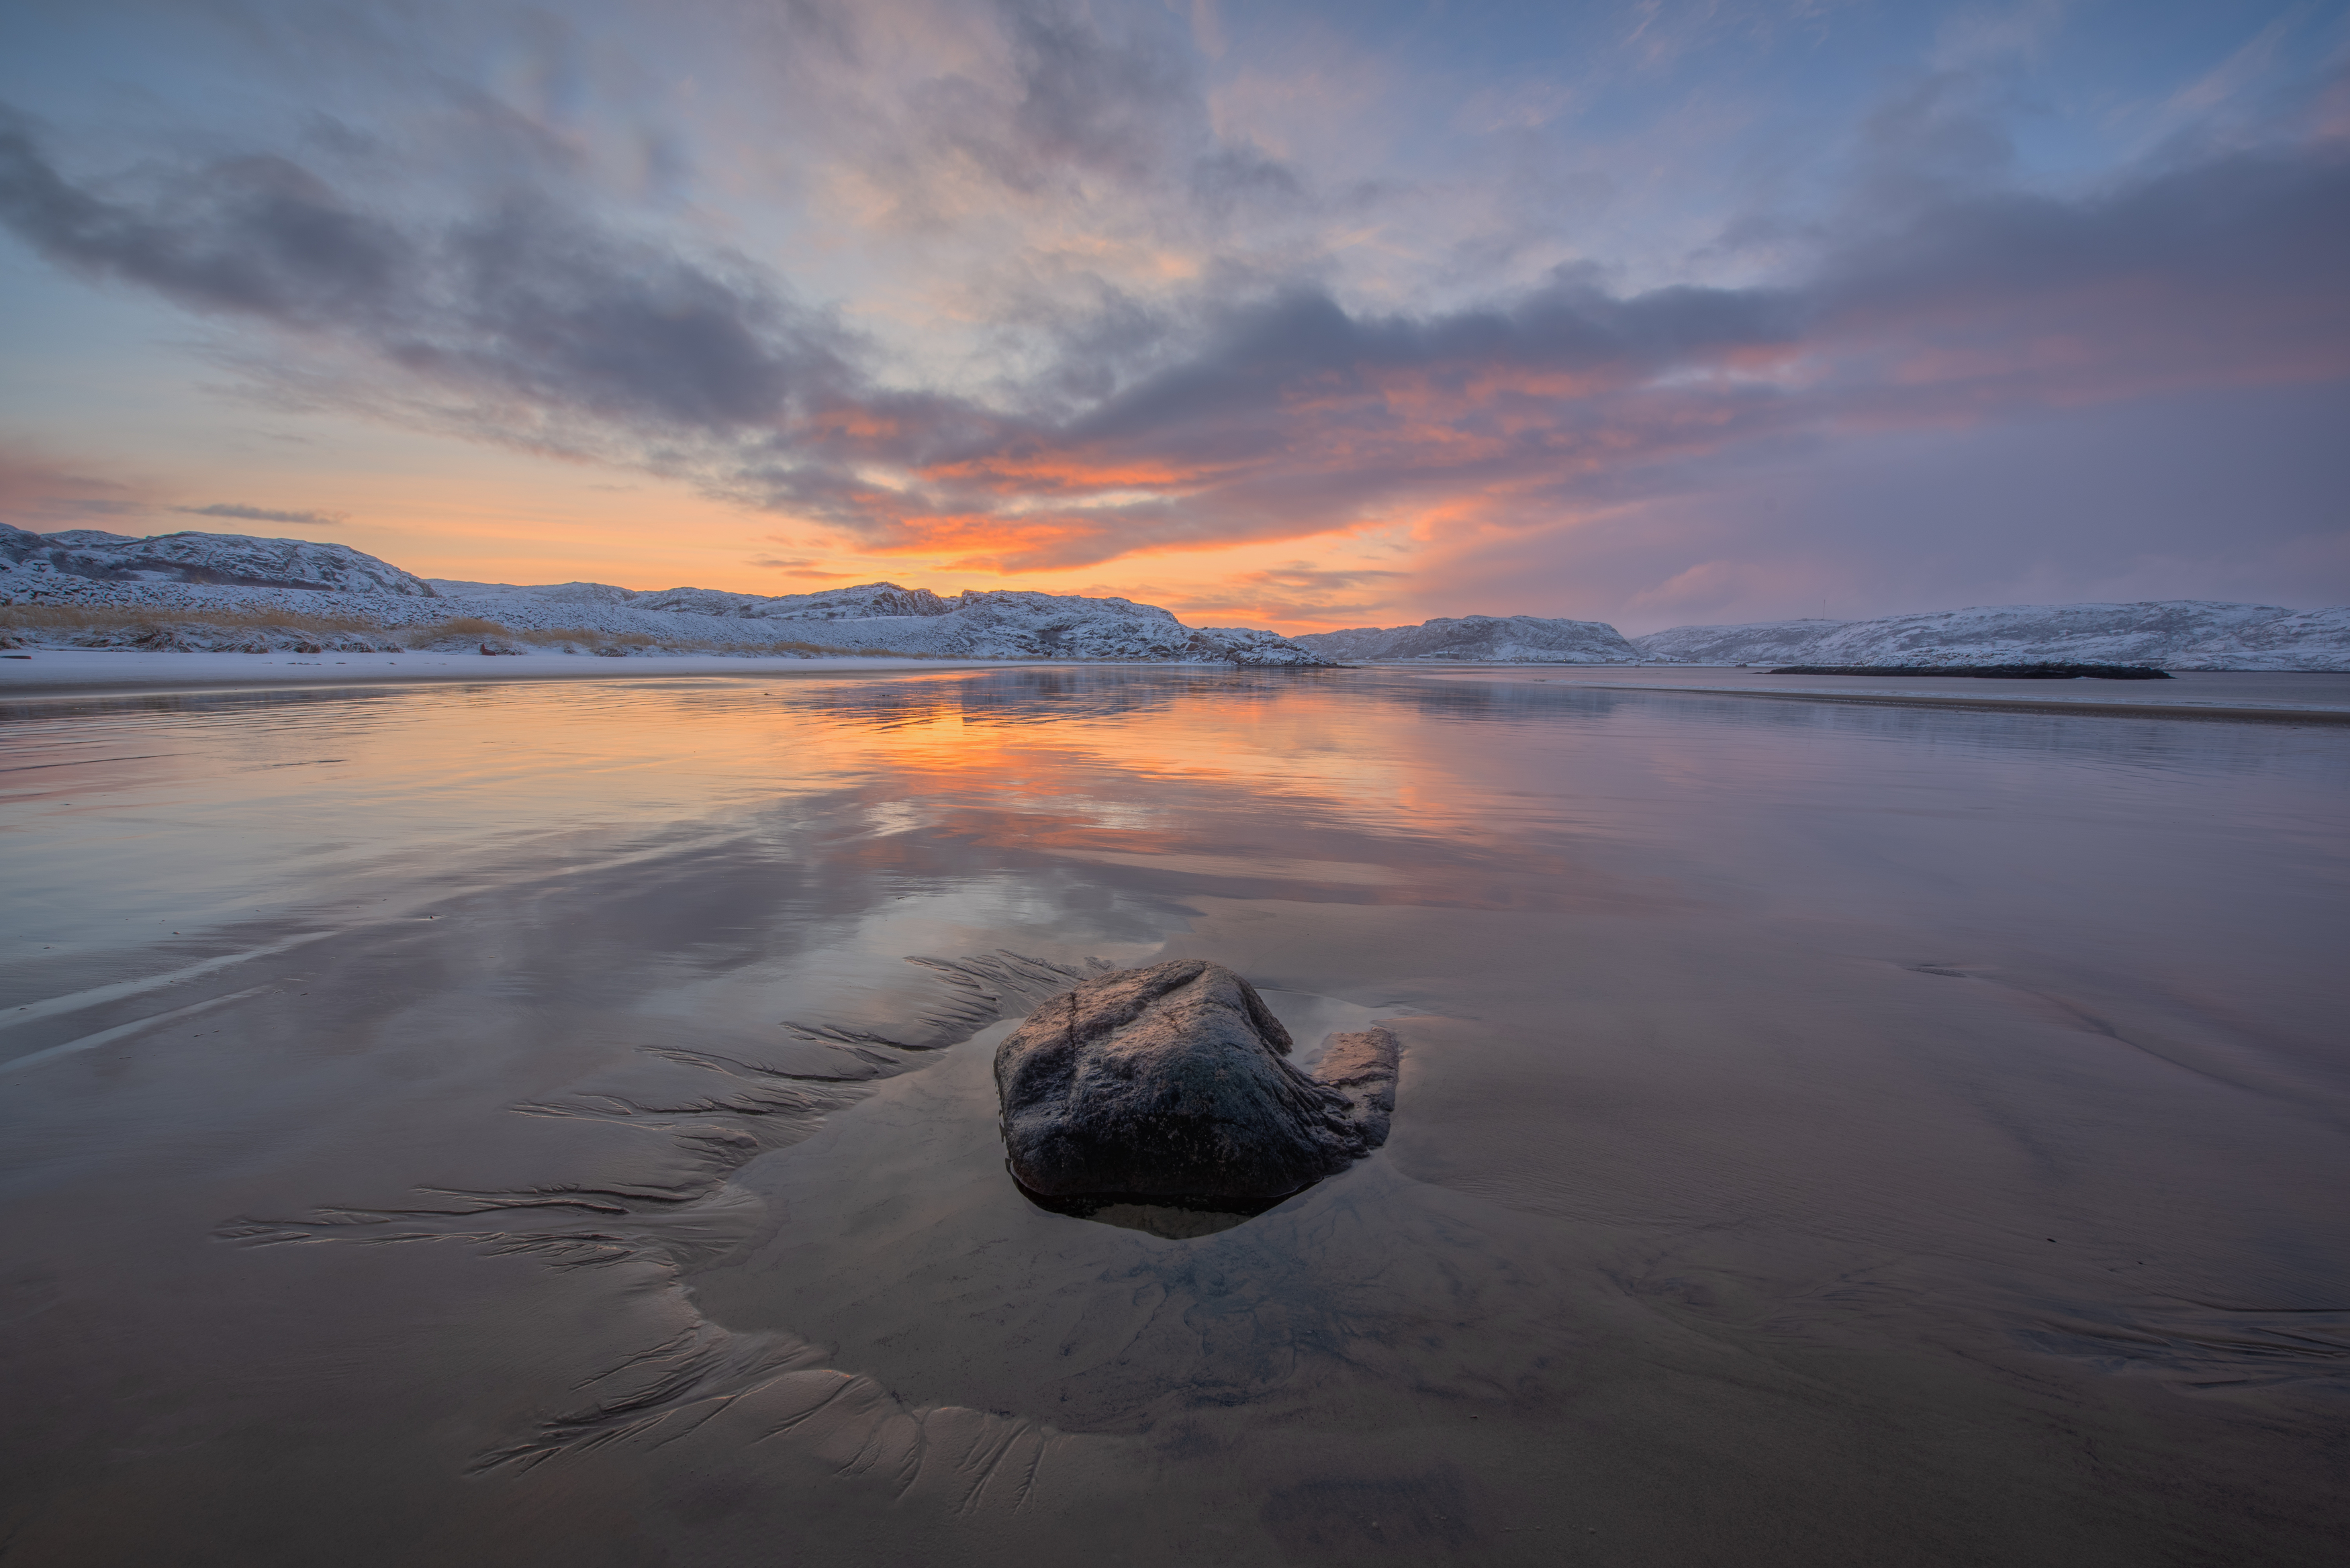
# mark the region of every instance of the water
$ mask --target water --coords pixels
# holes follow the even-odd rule
[[[2350,1073],[2342,1028],[2350,734],[2334,727],[1866,707],[1566,688],[1533,675],[1021,669],[857,679],[647,680],[19,703],[5,715],[11,990],[0,1001],[9,1424],[0,1537],[28,1562],[1940,1563],[2321,1563],[2338,1546],[2350,1349]],[[987,1057],[1025,1007],[1089,968],[1188,955],[1225,961],[1260,984],[1310,1059],[1327,1033],[1384,1021],[1407,1044],[1392,1141],[1372,1158],[1260,1216],[1173,1236],[1037,1210],[1003,1172]]]

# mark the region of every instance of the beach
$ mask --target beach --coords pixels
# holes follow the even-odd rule
[[[410,656],[318,674],[276,656],[98,653],[0,664],[15,976],[0,1007],[10,1251],[5,1540],[29,1563],[1175,1563],[2317,1564],[2339,1548],[2350,1324],[2350,1064],[2341,1045],[2350,677],[2189,675],[2169,682],[1835,681],[1711,670],[911,665]],[[1197,956],[1258,985],[1310,1063],[1330,1033],[1383,1023],[1405,1046],[1388,1145],[1259,1217],[1179,1237],[1041,1210],[1004,1173],[989,1056],[1027,1009],[1094,967]]]
[[[1367,667],[1440,679],[1565,683],[1597,690],[1658,691],[1902,705],[2065,710],[2084,706],[2117,712],[2233,718],[2277,717],[2322,722],[2350,719],[2350,675],[2337,672],[2184,671],[2161,683],[2134,681],[1776,676],[1761,668],[1667,666],[1427,664]],[[619,660],[545,652],[505,656],[447,653],[321,655],[161,652],[46,649],[0,661],[0,699],[121,692],[533,680],[603,680],[670,676],[775,676],[1035,665],[1048,661],[875,657],[646,656]]]

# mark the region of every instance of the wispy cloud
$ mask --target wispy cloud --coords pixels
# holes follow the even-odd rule
[[[785,558],[763,555],[750,558],[748,565],[775,571],[784,576],[803,579],[844,580],[856,574],[819,569],[815,561],[806,558]]]
[[[38,533],[57,523],[78,523],[88,518],[135,515],[150,511],[151,505],[141,486],[90,474],[88,462],[68,460],[20,444],[0,444],[0,517]]]
[[[338,525],[348,522],[348,514],[300,510],[277,510],[228,503],[217,503],[201,506],[180,505],[170,508],[172,512],[197,516],[282,524],[328,526]]]

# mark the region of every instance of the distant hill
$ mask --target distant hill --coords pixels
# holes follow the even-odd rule
[[[639,591],[592,583],[528,586],[421,579],[345,545],[189,533],[140,540],[87,530],[47,535],[0,526],[0,599],[127,614],[70,628],[75,645],[252,649],[330,645],[338,636],[364,644],[496,647],[504,642],[615,654],[685,650],[807,654],[832,651],[941,657],[1222,662],[1258,668],[1318,667],[1334,661],[1270,630],[1187,627],[1166,609],[1130,601],[1021,591],[977,591],[950,597],[884,582],[798,595],[762,596],[693,588]],[[140,613],[172,621],[172,631],[136,624]]]
[[[1640,654],[1611,626],[1602,623],[1520,616],[1502,618],[1473,616],[1432,619],[1416,626],[1388,628],[1355,628],[1293,637],[1297,644],[1338,659],[1367,662],[1413,661],[1607,664],[1640,662]]]
[[[137,538],[89,529],[39,535],[0,524],[0,565],[14,573],[46,571],[93,581],[183,584],[377,594],[432,598],[437,592],[422,579],[379,559],[340,544],[188,532]]]
[[[2200,600],[1978,607],[1847,622],[1811,620],[1675,628],[1631,639],[1639,658],[1648,662],[1725,665],[1795,663],[1848,665],[2002,664],[2043,661],[2152,665],[2173,670],[2350,670],[2350,607],[2310,611]]]
[[[1228,662],[1254,667],[1311,667],[1334,663],[1983,665],[2043,661],[2153,665],[2174,670],[2350,670],[2350,608],[2307,611],[2200,600],[1983,607],[1858,621],[1794,620],[1737,626],[1683,626],[1627,640],[1607,623],[1525,616],[1440,618],[1406,628],[1362,628],[1291,637],[1256,628],[1187,627],[1166,609],[1125,599],[998,589],[947,596],[885,582],[775,597],[688,587],[641,591],[595,583],[525,586],[421,577],[341,544],[184,532],[139,538],[89,528],[39,535],[0,524],[0,603],[84,607],[95,617],[70,630],[78,646],[296,647],[330,632],[405,647],[429,633],[453,646],[512,636],[532,645],[611,653],[691,649],[805,652],[827,649],[943,657]],[[180,628],[167,634],[137,624],[143,614]],[[474,629],[433,632],[463,620]]]

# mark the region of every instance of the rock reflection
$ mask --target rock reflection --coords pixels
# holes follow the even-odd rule
[[[1299,1195],[1294,1192],[1262,1200],[1248,1201],[1203,1198],[1171,1202],[1165,1195],[1110,1194],[1056,1196],[1037,1193],[1010,1176],[1013,1185],[1031,1205],[1046,1212],[1145,1232],[1166,1239],[1192,1240],[1230,1231]]]

